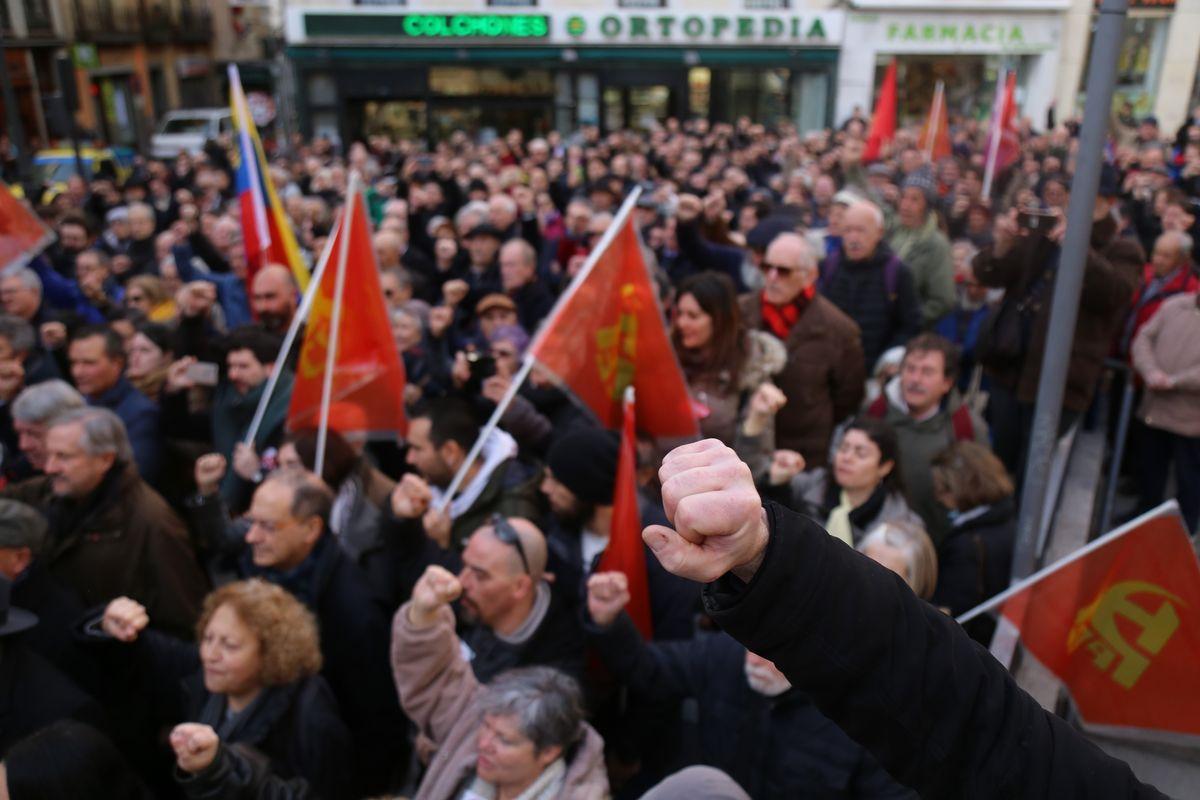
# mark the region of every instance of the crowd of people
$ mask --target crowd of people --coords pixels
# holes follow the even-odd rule
[[[461,133],[433,146],[375,136],[340,151],[328,141],[293,141],[272,155],[269,174],[310,269],[324,251],[353,170],[362,176],[385,303],[406,374],[406,433],[368,441],[359,407],[336,402],[322,459],[318,431],[285,425],[298,352],[281,349],[301,300],[293,269],[276,263],[248,273],[228,140],[166,162],[142,159],[129,180],[76,178],[39,213],[57,236],[45,253],[0,277],[0,694],[10,705],[0,733],[1,780],[12,799],[86,796],[102,781],[113,797],[427,798],[431,799],[912,797],[919,780],[897,769],[866,732],[839,728],[813,696],[704,612],[700,584],[671,573],[646,549],[649,629],[635,625],[627,576],[598,569],[613,530],[619,437],[597,425],[554,376],[535,366],[452,497],[445,495],[497,403],[509,390],[535,334],[635,187],[642,189],[633,214],[703,437],[726,443],[748,467],[761,502],[804,513],[840,542],[898,574],[914,594],[953,617],[1008,586],[1022,479],[1078,140],[1072,123],[1042,133],[1024,125],[1019,156],[983,195],[987,130],[970,120],[954,120],[953,154],[932,164],[906,128],[876,161],[863,163],[865,120],[853,117],[836,130],[672,120],[650,132],[583,130],[528,139],[516,131],[482,144]],[[1062,413],[1063,425],[1103,426],[1103,407],[1131,380],[1139,400],[1126,449],[1139,512],[1176,496],[1190,532],[1200,514],[1200,287],[1193,244],[1200,227],[1200,108],[1173,139],[1152,118],[1118,135],[1100,182]],[[659,471],[669,444],[644,437],[637,448],[642,525],[666,525]],[[281,360],[278,385],[251,432],[269,376]],[[993,624],[981,617],[966,632],[986,646]]]

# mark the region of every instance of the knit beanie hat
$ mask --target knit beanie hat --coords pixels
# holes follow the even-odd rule
[[[594,427],[581,427],[572,430],[562,436],[552,444],[547,455],[547,464],[554,477],[582,501],[596,505],[612,505],[614,496],[619,449],[619,440],[614,433]]]
[[[938,192],[936,183],[933,177],[927,172],[923,170],[918,170],[907,176],[903,181],[901,187],[902,189],[915,188],[919,190],[924,194],[928,207],[932,209],[936,205],[938,198]]]

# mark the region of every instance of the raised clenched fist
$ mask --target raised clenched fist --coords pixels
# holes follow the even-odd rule
[[[428,509],[432,499],[432,495],[428,485],[423,479],[412,473],[406,473],[391,494],[391,506],[394,516],[403,519],[416,519],[422,517]]]
[[[408,614],[410,622],[417,627],[426,627],[432,623],[436,614],[440,608],[454,601],[461,595],[462,587],[457,577],[442,567],[435,565],[430,565],[413,588]]]
[[[148,626],[149,620],[146,608],[136,601],[126,597],[120,597],[111,601],[106,608],[101,623],[101,628],[106,634],[123,643],[131,643],[135,641],[142,630]]]
[[[587,601],[588,611],[593,621],[600,627],[607,627],[612,624],[631,599],[627,576],[620,572],[599,572],[592,575],[587,582]]]
[[[205,724],[193,723],[183,723],[175,727],[168,738],[176,756],[178,767],[185,772],[194,774],[202,771],[211,765],[217,754],[220,744],[219,737],[213,728]]]
[[[765,516],[749,467],[739,459],[734,451],[717,440],[709,439],[676,448],[666,456],[659,471],[664,510],[673,528],[655,525],[643,530],[643,538],[665,569],[679,576],[701,582],[711,582],[732,570],[745,580],[756,571],[766,547],[768,532]]]
[[[200,456],[197,460],[194,467],[194,477],[198,493],[204,496],[214,495],[218,492],[220,483],[224,477],[227,469],[226,459],[220,453],[210,453]]]

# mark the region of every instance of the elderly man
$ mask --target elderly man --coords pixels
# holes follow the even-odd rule
[[[1194,532],[1200,519],[1200,347],[1195,346],[1200,336],[1200,294],[1178,294],[1166,300],[1134,339],[1132,347],[1133,364],[1146,383],[1146,390],[1138,416],[1145,426],[1139,444],[1141,493],[1140,508],[1147,511],[1162,501],[1167,482],[1168,471],[1173,461],[1181,510],[1189,532]]]
[[[1138,332],[1155,314],[1166,299],[1177,294],[1194,294],[1200,291],[1200,279],[1193,270],[1193,241],[1191,236],[1181,231],[1167,231],[1159,236],[1155,242],[1150,263],[1144,267],[1140,286],[1134,295],[1131,307],[1126,318],[1119,344],[1119,354],[1128,356],[1131,345]]]
[[[743,296],[740,307],[747,327],[765,330],[784,342],[788,355],[785,367],[775,380],[788,401],[775,416],[775,443],[778,448],[799,452],[811,468],[825,465],[833,428],[856,410],[862,401],[865,379],[859,326],[817,291],[818,261],[808,241],[794,232],[778,235],[770,244],[760,266],[765,279],[762,293]]]
[[[925,171],[918,171],[907,176],[902,183],[896,225],[889,238],[890,245],[895,254],[911,271],[921,306],[922,321],[926,327],[933,325],[953,308],[955,300],[952,253],[949,240],[939,227],[937,215],[934,210],[938,201],[937,187],[934,178]]]
[[[128,204],[128,217],[131,239],[127,253],[132,263],[130,269],[117,276],[123,282],[138,274],[155,274],[157,262],[155,243],[157,228],[157,216],[152,206],[141,201]]]
[[[188,543],[186,528],[164,501],[137,474],[130,445],[120,418],[105,408],[82,408],[58,414],[49,424],[46,439],[45,477],[36,477],[4,489],[4,496],[38,507],[51,522],[42,558],[50,574],[90,607],[123,595],[133,598],[148,608],[153,620],[176,634],[190,639],[207,583]]]
[[[5,459],[5,473],[12,481],[43,474],[46,462],[46,436],[49,422],[64,412],[86,407],[86,400],[76,389],[64,381],[56,379],[25,388],[17,396],[12,404],[13,429],[17,439],[17,447],[21,455],[20,459]]]
[[[43,307],[43,294],[42,281],[34,270],[27,268],[21,268],[4,274],[0,281],[0,303],[6,313],[18,317],[35,326],[50,321]]]
[[[103,407],[113,411],[121,418],[134,451],[137,467],[141,475],[152,482],[158,478],[163,453],[158,406],[130,384],[123,374],[126,363],[125,347],[118,334],[104,326],[87,326],[78,330],[70,343],[69,352],[71,375],[76,386],[91,406]]]
[[[847,208],[843,217],[841,247],[825,258],[821,268],[820,288],[823,294],[858,324],[861,332],[865,369],[870,372],[881,354],[892,347],[902,346],[921,328],[921,306],[911,271],[883,242],[884,216],[878,206],[866,201],[859,201]]]
[[[270,264],[258,271],[253,278],[251,293],[251,307],[260,324],[267,330],[279,335],[286,333],[298,306],[298,288],[291,270],[284,265]]]
[[[312,473],[293,468],[275,471],[256,489],[246,520],[250,526],[234,528],[244,532],[244,544],[229,540],[217,544],[229,556],[237,556],[240,578],[262,578],[285,588],[306,604],[318,619],[323,659],[322,672],[338,700],[355,741],[362,791],[383,793],[405,769],[405,727],[387,669],[388,628],[385,610],[370,593],[365,575],[334,539],[328,526],[334,498],[331,491]]]
[[[898,443],[898,461],[910,508],[920,516],[934,545],[939,545],[949,531],[947,511],[936,499],[931,472],[932,458],[955,441],[973,441],[989,447],[988,431],[984,421],[964,403],[954,390],[960,363],[958,346],[935,334],[922,334],[909,341],[898,375],[887,384],[884,391],[867,409],[867,415],[888,421],[896,432]]]
[[[503,290],[516,304],[520,323],[528,332],[533,333],[555,304],[555,297],[539,280],[537,272],[537,253],[529,243],[522,239],[511,239],[500,248],[499,259],[501,283]]]

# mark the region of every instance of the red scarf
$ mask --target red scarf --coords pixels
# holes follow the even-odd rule
[[[764,292],[761,296],[761,314],[765,327],[780,340],[786,340],[800,316],[815,295],[815,284],[806,288],[789,304],[782,306],[778,306],[769,302]]]

